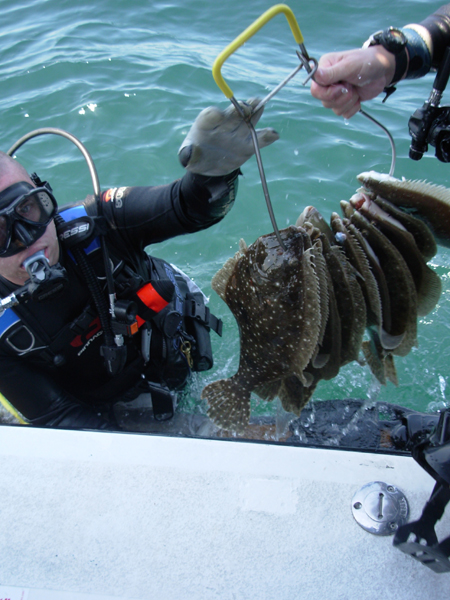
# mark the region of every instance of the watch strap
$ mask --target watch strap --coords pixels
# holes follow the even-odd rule
[[[408,54],[406,48],[408,40],[402,30],[390,27],[388,29],[382,30],[372,34],[363,47],[368,47],[376,45],[381,45],[395,56],[395,69],[392,81],[388,87],[392,86],[403,78],[408,68]]]
[[[431,68],[431,52],[429,46],[424,38],[427,36],[428,32],[422,27],[413,24],[406,26],[402,29],[407,41],[406,49],[409,57],[408,63],[408,67],[406,72],[405,79],[412,79],[419,78],[427,74]]]

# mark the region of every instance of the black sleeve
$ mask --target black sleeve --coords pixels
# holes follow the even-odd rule
[[[442,6],[430,16],[420,23],[420,25],[426,28],[430,33],[433,43],[432,67],[437,68],[442,60],[445,49],[450,43],[450,3]]]
[[[82,429],[117,430],[118,428],[108,422],[92,408],[82,405],[63,390],[47,375],[27,362],[19,358],[0,356],[0,367],[2,375],[0,381],[0,391],[4,396],[25,418],[31,425],[71,429]]]
[[[168,185],[149,187],[114,188],[102,194],[102,212],[113,228],[121,231],[122,235],[126,235],[132,244],[140,243],[142,247],[180,235],[205,229],[220,221],[229,211],[233,205],[237,189],[238,170],[224,177],[208,177],[187,172],[184,177]]]

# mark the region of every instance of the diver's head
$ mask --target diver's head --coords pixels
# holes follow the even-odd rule
[[[0,275],[15,284],[22,285],[28,278],[28,274],[23,265],[23,260],[42,249],[52,266],[59,260],[59,246],[53,219],[57,210],[56,202],[50,190],[45,187],[36,187],[22,165],[4,153],[0,151]]]

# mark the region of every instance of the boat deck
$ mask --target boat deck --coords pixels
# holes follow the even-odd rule
[[[410,457],[252,442],[185,438],[157,435],[56,430],[0,425],[0,600],[104,600],[108,598],[177,600],[236,599],[318,600],[441,599],[448,597],[450,574],[437,574],[392,546],[392,537],[375,536],[363,530],[352,517],[352,497],[361,486],[375,480],[395,485],[405,493],[411,510],[410,520],[418,519],[435,483]],[[445,514],[437,529],[438,537],[446,537],[450,531],[450,514]]]

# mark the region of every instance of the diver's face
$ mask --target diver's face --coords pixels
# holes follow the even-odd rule
[[[51,266],[57,263],[59,259],[59,245],[54,221],[51,221],[47,227],[44,234],[35,242],[31,246],[12,256],[6,257],[0,257],[0,275],[14,284],[19,285],[23,285],[29,278],[28,273],[23,266],[23,262],[30,256],[41,250],[43,250]]]
[[[23,266],[23,262],[30,256],[41,250],[44,251],[45,255],[49,261],[50,265],[56,264],[59,259],[59,245],[56,233],[56,229],[53,219],[47,226],[43,235],[30,246],[17,253],[12,256],[4,257],[0,257],[0,275],[12,283],[18,285],[23,285],[29,278],[27,271]],[[14,173],[14,168],[11,173],[1,178],[0,187],[0,192],[12,185],[24,180],[23,173]]]

